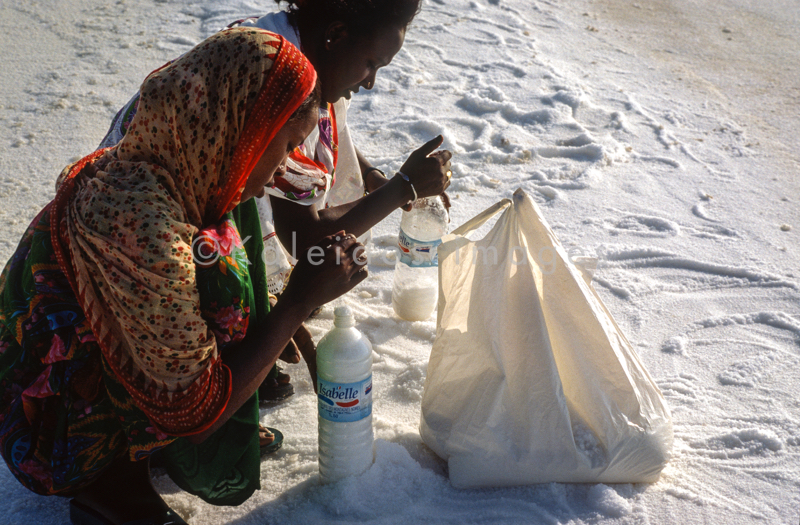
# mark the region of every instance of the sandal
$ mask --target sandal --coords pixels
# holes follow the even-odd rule
[[[283,372],[282,372],[280,368],[278,368],[274,378],[278,384],[282,385],[289,384],[291,380],[291,377],[287,374]]]
[[[259,402],[272,402],[284,400],[294,394],[294,388],[290,381],[291,379],[289,375],[284,373],[276,365],[276,371],[269,374],[258,388]]]
[[[70,521],[72,525],[112,525],[114,524],[98,512],[91,508],[74,500],[70,500]],[[158,516],[126,522],[124,525],[189,525],[174,511],[171,509]]]
[[[264,431],[264,432],[273,435],[273,440],[267,444],[260,445],[260,453],[262,458],[267,455],[271,454],[280,449],[283,443],[283,434],[278,430],[273,428],[265,427],[260,427],[260,432]]]

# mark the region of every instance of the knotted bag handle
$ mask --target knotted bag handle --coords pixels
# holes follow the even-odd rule
[[[464,235],[479,228],[494,216],[511,205],[512,202],[509,198],[505,198],[491,206],[451,232],[452,235]]]

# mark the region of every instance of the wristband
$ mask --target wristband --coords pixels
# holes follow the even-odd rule
[[[407,175],[400,171],[396,173],[407,182],[408,182],[412,190],[413,194],[413,199],[408,202],[407,204],[409,204],[417,200],[417,193],[415,188],[414,187],[413,183],[412,183]]]

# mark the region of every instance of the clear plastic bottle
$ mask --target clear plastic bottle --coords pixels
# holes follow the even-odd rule
[[[392,293],[392,302],[395,313],[404,320],[415,321],[428,319],[436,307],[438,299],[438,259],[437,248],[448,227],[449,215],[440,196],[417,199],[414,203],[411,210],[403,212],[398,239],[399,255],[395,268]]]
[[[319,466],[321,482],[327,483],[365,472],[373,462],[372,393],[372,348],[368,339],[354,327],[355,323],[351,309],[345,305],[335,308],[334,327],[322,339],[317,346]]]

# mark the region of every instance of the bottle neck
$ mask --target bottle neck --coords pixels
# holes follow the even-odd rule
[[[336,316],[334,320],[334,326],[337,328],[344,328],[342,329],[350,328],[355,326],[355,322],[353,316]]]

